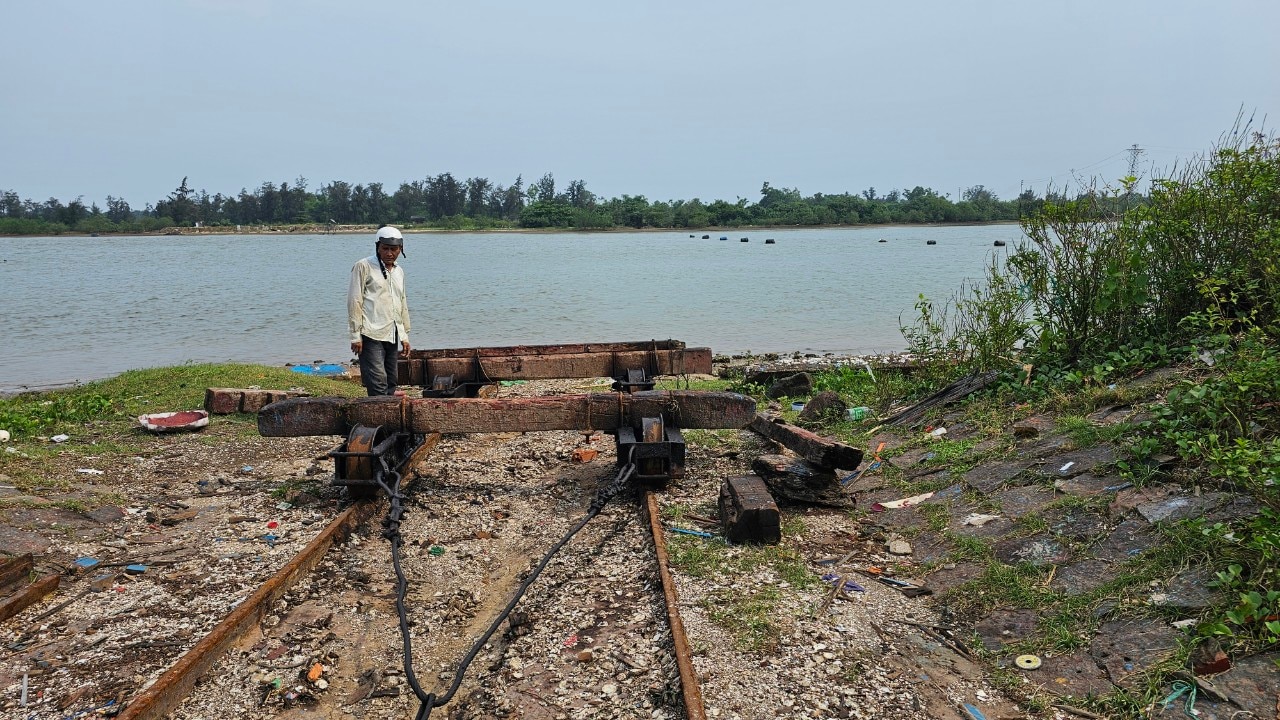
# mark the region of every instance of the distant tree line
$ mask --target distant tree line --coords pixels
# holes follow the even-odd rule
[[[107,196],[104,208],[79,197],[65,204],[54,197],[42,202],[22,198],[12,190],[0,193],[0,234],[123,233],[160,231],[167,228],[252,226],[393,224],[446,229],[533,228],[677,228],[950,223],[1012,221],[1038,212],[1045,202],[1058,203],[1072,199],[1049,190],[1043,197],[1028,189],[1012,200],[1002,200],[982,185],[971,186],[956,200],[923,186],[879,194],[873,186],[859,193],[802,195],[798,189],[774,187],[765,181],[758,201],[692,200],[650,201],[640,194],[603,199],[588,190],[583,180],[573,180],[560,190],[550,172],[526,186],[521,176],[507,186],[482,178],[458,179],[448,172],[403,184],[389,193],[381,183],[353,184],[336,180],[311,191],[304,177],[291,182],[264,182],[254,190],[243,189],[234,196],[190,188],[187,177],[167,196],[138,211],[122,198]],[[1142,197],[1122,196],[1125,203],[1143,201]]]

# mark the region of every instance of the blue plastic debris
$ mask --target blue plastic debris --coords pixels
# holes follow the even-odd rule
[[[276,535],[269,533],[262,536],[262,538],[270,547],[274,548],[275,543],[278,538]]]
[[[965,702],[962,707],[972,720],[986,720],[986,716],[975,706]]]
[[[846,579],[841,587],[844,592],[864,592],[866,589],[854,581]],[[840,581],[840,576],[833,573],[822,574],[822,580],[833,587]]]
[[[298,373],[319,376],[329,376],[345,374],[345,370],[341,365],[335,364],[317,364],[315,365],[298,365],[291,368],[292,371]]]
[[[89,557],[80,557],[73,561],[77,571],[86,570],[96,567],[100,561],[95,558]]]
[[[130,564],[125,567],[125,573],[132,575],[137,575],[145,573],[147,569],[147,566],[143,564]]]
[[[717,536],[712,533],[688,529],[678,527],[668,526],[669,530],[675,533],[690,535],[705,538],[713,538]]]

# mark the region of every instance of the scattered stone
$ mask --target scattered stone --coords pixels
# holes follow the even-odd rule
[[[1043,434],[1036,440],[1019,448],[1017,453],[1019,457],[1030,459],[1042,458],[1056,453],[1072,445],[1071,439],[1064,435],[1056,433]]]
[[[1099,630],[1090,648],[1090,655],[1105,668],[1111,681],[1123,687],[1133,687],[1131,678],[1162,661],[1178,647],[1179,633],[1163,622],[1155,620],[1115,620],[1104,624]]]
[[[912,555],[912,547],[910,543],[905,540],[899,539],[888,541],[886,548],[890,554],[902,556]]]
[[[1214,684],[1242,710],[1249,712],[1260,718],[1273,717],[1276,712],[1277,700],[1277,689],[1280,685],[1280,667],[1276,666],[1280,656],[1279,652],[1271,652],[1241,659],[1229,670],[1213,679]],[[1232,713],[1223,717],[1232,717]]]
[[[777,379],[766,392],[767,398],[776,399],[787,397],[807,397],[813,392],[813,378],[808,372],[802,372]]]
[[[1033,438],[1050,429],[1054,426],[1054,422],[1052,418],[1044,415],[1037,414],[1014,423],[1011,429],[1014,436],[1021,439],[1029,438]]]
[[[1113,425],[1130,421],[1137,412],[1133,406],[1125,404],[1126,405],[1114,405],[1101,408],[1086,416],[1089,421],[1096,425]]]
[[[826,420],[841,420],[847,418],[848,405],[834,391],[821,391],[808,400],[804,408],[797,417],[798,422],[820,422]]]

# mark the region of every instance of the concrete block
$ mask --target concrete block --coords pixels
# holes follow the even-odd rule
[[[261,390],[243,390],[240,411],[247,413],[256,413],[268,404],[271,400],[270,392]]]

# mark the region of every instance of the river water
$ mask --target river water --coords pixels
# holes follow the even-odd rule
[[[892,227],[712,232],[709,240],[683,232],[406,234],[405,267],[413,325],[410,340],[418,348],[675,339],[723,353],[746,351],[881,352],[904,348],[898,320],[911,321],[918,294],[945,300],[966,280],[980,280],[992,255],[1013,247],[1023,236],[1017,225],[943,227]],[[255,235],[76,238],[0,238],[0,392],[90,380],[132,369],[209,361],[238,361],[271,364],[349,360],[344,298],[352,262],[373,252],[370,235]]]

